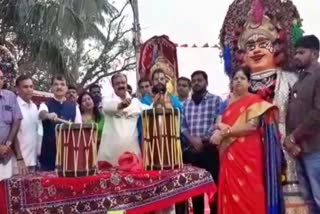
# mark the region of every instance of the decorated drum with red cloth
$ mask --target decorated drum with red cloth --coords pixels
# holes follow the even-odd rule
[[[182,152],[180,138],[180,113],[177,109],[171,108],[153,108],[153,109],[144,111],[142,116],[143,120],[143,134],[144,138],[143,145],[143,158],[145,169],[158,170],[180,168],[183,166],[182,156]]]
[[[92,175],[96,173],[97,157],[97,129],[96,124],[92,123],[93,124],[60,124],[56,126],[56,139],[57,147],[56,166],[59,176],[68,177],[72,177],[85,176]]]

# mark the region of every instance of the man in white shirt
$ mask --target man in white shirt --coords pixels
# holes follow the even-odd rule
[[[117,166],[119,157],[126,152],[130,152],[140,156],[141,154],[138,138],[137,121],[143,110],[152,108],[143,104],[136,98],[132,98],[127,91],[127,77],[122,74],[115,74],[111,79],[115,94],[113,94],[111,98],[103,100],[103,111],[105,114],[105,123],[98,155],[98,161],[106,161],[113,166]]]
[[[37,164],[37,160],[38,132],[38,111],[37,106],[33,103],[31,99],[33,95],[33,83],[31,77],[24,75],[20,75],[16,80],[16,88],[18,96],[17,101],[21,111],[23,117],[18,133],[17,138],[19,145],[21,153],[21,157],[17,156],[17,169],[13,169],[15,173],[19,169],[20,174],[24,174],[24,167],[27,166],[29,172],[34,172]]]
[[[78,106],[73,102],[67,101],[66,98],[67,87],[66,80],[63,76],[54,76],[51,81],[52,90],[54,97],[48,99],[47,103],[42,103],[39,108],[39,117],[42,121],[43,133],[43,137],[41,147],[41,151],[39,159],[40,165],[40,169],[43,171],[51,171],[55,169],[56,150],[55,127],[57,123],[57,118],[77,123],[82,123],[81,113]]]

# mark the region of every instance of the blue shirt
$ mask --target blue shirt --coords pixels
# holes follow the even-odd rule
[[[9,135],[11,128],[12,125],[15,120],[21,120],[22,118],[22,114],[17,101],[16,95],[12,92],[8,90],[0,89],[0,144],[5,144]]]
[[[181,112],[183,108],[183,104],[180,101],[178,97],[179,96],[173,95],[169,95],[170,97],[171,102],[173,107],[180,110]],[[144,96],[139,100],[144,104],[149,105],[151,105],[153,101],[151,96],[150,95],[146,95]]]
[[[144,95],[144,96],[140,98],[141,103],[148,105],[151,105],[153,101],[151,96],[149,95]]]
[[[182,113],[183,105],[180,101],[178,97],[179,96],[173,95],[169,95],[170,97],[171,102],[173,107],[180,110]],[[148,105],[152,105],[153,101],[151,96],[149,95],[144,95],[144,96],[140,98],[141,103]],[[138,129],[139,141],[141,144],[143,140],[142,133],[142,118],[140,117],[137,124]]]
[[[219,107],[219,115],[222,115],[225,111],[228,105],[228,101],[230,100],[227,99],[222,102],[221,103]]]
[[[198,106],[192,99],[187,101],[186,100],[182,114],[182,135],[184,136],[188,134],[195,137],[208,138],[212,135],[214,128],[215,121],[219,114],[219,108],[223,100],[218,96],[208,93],[207,93],[202,100]]]

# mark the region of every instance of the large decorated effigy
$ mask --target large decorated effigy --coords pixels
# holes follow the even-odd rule
[[[302,22],[297,9],[291,0],[235,0],[230,6],[226,15],[220,34],[220,42],[223,49],[223,57],[225,64],[225,71],[227,75],[231,76],[233,72],[243,66],[248,66],[251,70],[251,91],[259,95],[264,99],[275,104],[279,110],[279,128],[283,142],[286,135],[286,121],[285,121],[290,90],[297,80],[297,76],[294,73],[293,63],[294,47],[295,42],[303,35]],[[287,214],[300,214],[309,213],[308,209],[307,202],[302,199],[301,192],[303,187],[299,186],[295,163],[295,161],[284,151],[286,159],[286,168],[283,179],[283,190]]]

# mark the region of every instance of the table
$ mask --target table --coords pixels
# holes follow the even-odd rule
[[[104,213],[108,210],[125,210],[127,214],[134,213],[136,214],[160,210],[166,208],[175,203],[186,200],[191,197],[208,193],[209,199],[212,199],[216,191],[216,186],[210,173],[202,169],[190,166],[185,166],[184,168],[176,170],[126,172],[113,168],[93,176],[73,178],[66,178],[58,177],[55,172],[41,172],[22,177],[18,176],[0,182],[0,214],[9,213],[17,213],[21,214],[28,213],[38,214],[43,213]]]

